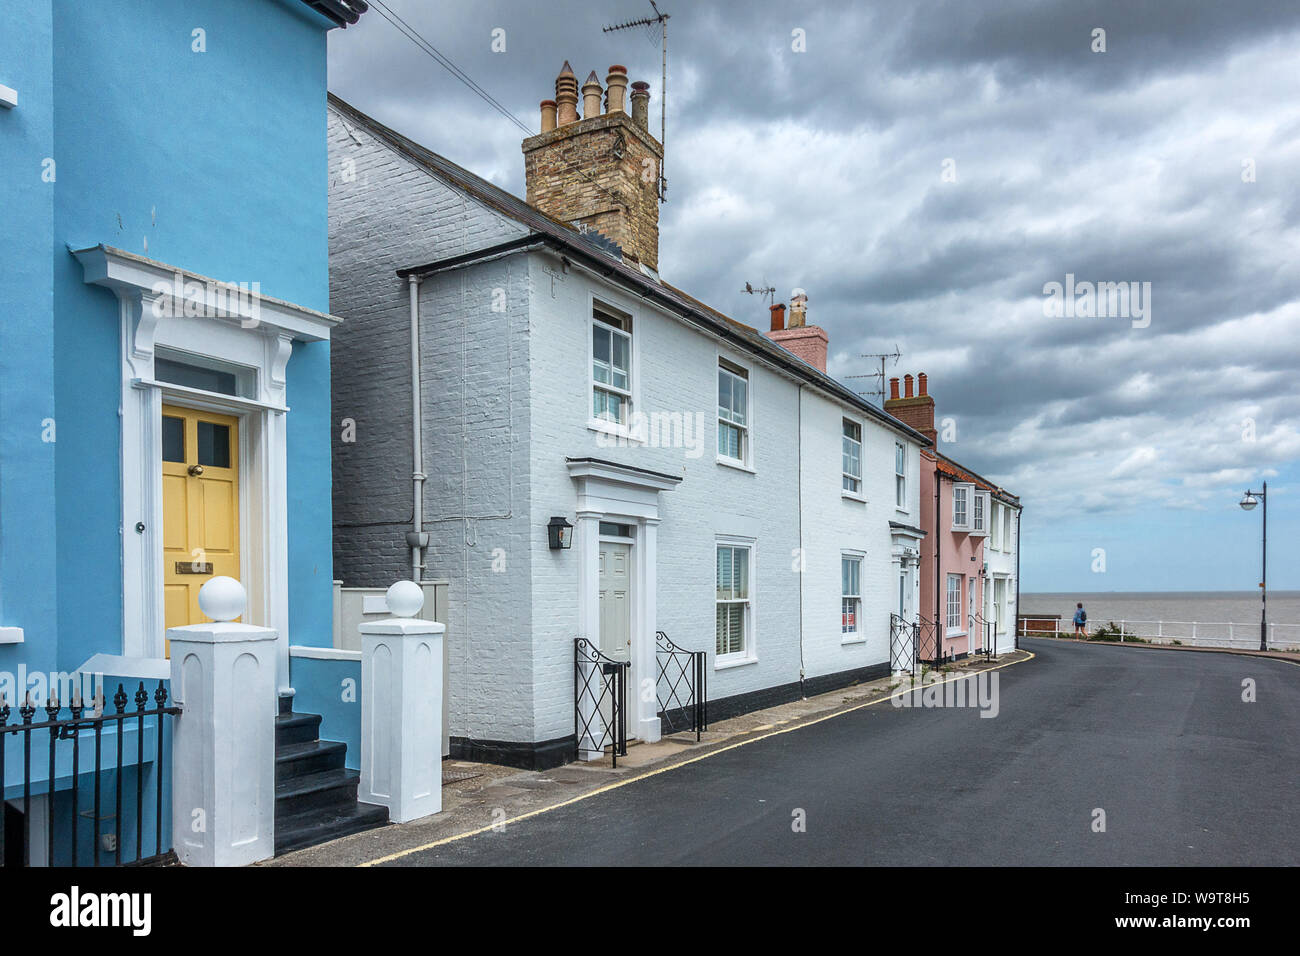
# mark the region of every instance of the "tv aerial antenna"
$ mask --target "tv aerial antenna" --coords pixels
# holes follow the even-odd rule
[[[878,400],[876,404],[883,408],[886,392],[886,373],[887,361],[892,360],[895,366],[901,358],[901,353],[897,345],[892,353],[867,353],[860,355],[860,358],[879,361],[880,369],[867,374],[845,376],[849,379],[875,379],[877,383],[876,388],[859,394],[865,396],[875,396]]]
[[[756,288],[746,281],[743,292],[752,295],[759,295],[767,298],[771,307],[774,302],[775,287],[762,287]]]
[[[651,28],[657,26],[662,54],[662,72],[660,97],[661,113],[661,126],[660,145],[666,149],[666,111],[667,89],[666,83],[667,65],[667,21],[671,15],[660,11],[654,0],[648,0],[655,15],[626,21],[621,23],[603,26],[602,31],[606,33],[612,33],[639,27]],[[663,170],[665,160],[661,159],[659,165],[658,188],[658,197],[660,202],[666,201],[667,180]]]

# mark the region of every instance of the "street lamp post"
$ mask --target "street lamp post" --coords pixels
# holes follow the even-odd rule
[[[1261,617],[1260,648],[1261,652],[1267,650],[1267,618],[1266,605],[1267,595],[1266,586],[1267,564],[1267,483],[1263,482],[1262,491],[1256,492],[1248,490],[1240,503],[1243,510],[1250,511],[1261,501],[1263,502],[1262,519],[1262,573],[1260,586],[1261,590]]]

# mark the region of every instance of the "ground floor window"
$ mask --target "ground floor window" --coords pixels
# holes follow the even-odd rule
[[[1000,577],[994,579],[994,605],[995,611],[996,633],[1001,635],[1006,633],[1007,606],[1007,591],[1008,579]]]
[[[841,561],[842,591],[842,609],[841,630],[844,635],[858,635],[861,609],[860,577],[862,558],[858,556],[845,555]]]
[[[947,578],[946,605],[946,627],[949,632],[960,631],[962,627],[961,617],[962,609],[961,597],[962,585],[962,575],[950,574]]]
[[[744,545],[718,543],[716,551],[716,653],[719,658],[752,656],[752,618],[750,576],[751,548]]]

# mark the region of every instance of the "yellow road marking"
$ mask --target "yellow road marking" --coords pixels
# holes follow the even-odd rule
[[[792,726],[773,730],[760,736],[747,738],[706,752],[679,762],[611,783],[552,805],[535,809],[496,824],[490,824],[393,853],[356,865],[361,868],[375,866],[520,822],[632,784],[756,742],[804,728],[872,706],[913,692],[916,688],[909,688],[903,691],[820,716]],[[1021,660],[1009,662],[923,686],[935,686],[966,679],[977,674],[986,673],[1034,659],[1036,654],[1026,651],[1030,656]]]

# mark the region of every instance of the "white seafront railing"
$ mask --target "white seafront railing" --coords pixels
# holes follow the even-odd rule
[[[1120,630],[1119,641],[1136,637],[1149,643],[1244,649],[1259,649],[1260,623],[1161,621],[1139,621],[1119,620],[1105,622],[1108,629],[1112,624]],[[1057,633],[1072,635],[1075,628],[1071,620],[1054,616],[1023,615],[1020,619],[1020,634],[1028,636]],[[1266,644],[1269,650],[1300,651],[1300,624],[1269,623]],[[1086,629],[1093,634],[1103,625],[1096,621],[1090,621]]]

